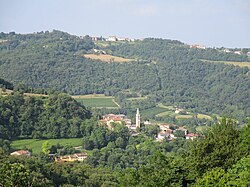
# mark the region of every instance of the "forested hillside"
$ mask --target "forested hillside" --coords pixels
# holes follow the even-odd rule
[[[0,139],[8,139],[10,140],[20,138],[61,138],[78,137],[82,137],[86,125],[85,121],[91,117],[91,113],[85,107],[81,105],[70,97],[65,94],[55,94],[45,98],[27,97],[17,92],[12,95],[4,97],[0,97]]]
[[[1,33],[0,36],[1,41],[0,46],[0,76],[8,81],[13,82],[15,86],[20,82],[35,88],[40,88],[51,89],[72,94],[104,93],[107,95],[114,95],[121,102],[125,103],[124,90],[128,90],[134,94],[141,96],[148,96],[142,104],[144,108],[153,106],[159,102],[169,105],[184,107],[195,112],[202,112],[208,114],[215,114],[224,115],[239,119],[245,119],[246,116],[250,116],[250,98],[249,94],[250,86],[249,69],[237,67],[230,65],[211,63],[207,63],[201,60],[211,60],[238,61],[247,63],[248,58],[246,54],[239,55],[232,53],[225,53],[216,49],[192,49],[187,45],[177,41],[158,39],[148,39],[127,43],[117,43],[107,42],[106,45],[99,45],[92,42],[89,36],[81,38],[58,31],[44,32],[24,35],[12,33],[7,34]],[[100,61],[84,58],[83,54],[90,53],[94,48],[103,50],[111,54],[136,60],[132,62],[120,63],[113,62],[105,63]]]

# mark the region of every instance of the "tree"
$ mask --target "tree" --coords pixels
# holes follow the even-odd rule
[[[211,129],[206,138],[197,140],[192,142],[191,145],[189,155],[187,158],[187,168],[189,168],[190,173],[193,177],[203,175],[207,170],[219,167],[223,169],[228,169],[240,159],[246,155],[245,149],[240,145],[240,131],[236,128],[236,124],[233,120],[224,118],[219,124],[215,124]]]
[[[32,181],[30,177],[30,173],[29,170],[26,169],[23,164],[15,163],[12,164],[12,163],[7,162],[5,163],[0,164],[0,186],[14,186],[18,187],[27,186],[32,186]]]
[[[46,155],[48,155],[50,152],[51,146],[49,142],[50,141],[45,141],[42,145],[42,152]]]

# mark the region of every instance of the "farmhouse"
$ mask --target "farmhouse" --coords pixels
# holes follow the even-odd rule
[[[193,133],[189,133],[191,134],[186,134],[185,136],[187,140],[189,139],[193,140],[199,136],[200,135]]]
[[[20,150],[18,151],[12,152],[11,155],[14,156],[21,156],[19,155],[31,156],[31,153],[27,150]]]
[[[243,51],[236,51],[233,53],[240,55],[244,54],[241,52]]]
[[[104,124],[109,128],[111,129],[112,128],[111,125],[113,123],[117,123],[122,124],[123,118],[124,120],[125,115],[120,115],[120,114],[118,115],[112,114],[109,114],[102,116],[102,119],[98,121],[101,122],[103,124]]]
[[[132,124],[132,123],[131,119],[125,118],[127,117],[123,114],[119,114],[117,115],[113,114],[109,114],[102,116],[102,119],[98,121],[101,123],[101,124],[106,126],[110,129],[114,129],[113,128],[112,124],[123,124],[131,130],[132,130],[131,132],[137,129],[140,129],[140,114],[139,109],[137,109],[136,114],[136,124]]]
[[[117,37],[115,36],[110,36],[105,40],[108,41],[118,41]]]
[[[100,37],[93,36],[92,38],[91,36],[92,41],[105,41],[105,40],[102,36]]]
[[[175,113],[178,114],[186,114],[187,113],[184,109],[180,108],[176,108]]]
[[[194,44],[190,45],[190,48],[201,49],[206,49],[206,47],[202,45],[197,44]]]
[[[87,157],[87,153],[77,153],[73,155],[59,156],[61,157],[55,157],[55,161],[58,162],[71,162],[78,161],[83,162]]]

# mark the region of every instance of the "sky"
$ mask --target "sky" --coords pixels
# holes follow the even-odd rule
[[[32,33],[42,31],[51,31],[54,29],[64,31],[75,35],[82,36],[86,35],[107,37],[113,35],[121,37],[138,38],[144,38],[149,37],[179,40],[188,44],[201,44],[209,47],[250,48],[250,0],[0,0],[0,32]]]

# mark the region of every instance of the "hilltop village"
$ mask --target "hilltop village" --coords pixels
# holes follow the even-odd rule
[[[142,41],[145,39],[143,38],[138,39],[132,38],[121,37],[115,36],[110,36],[106,37],[98,36],[91,36],[91,40],[94,42],[102,41],[111,42],[129,42]],[[215,49],[221,52],[226,53],[231,53],[239,55],[247,54],[245,55],[250,56],[250,51],[243,51],[239,49],[231,49],[222,47],[220,48],[217,47],[213,49]],[[206,50],[207,48],[207,47],[201,44],[188,44],[189,48],[194,49],[199,49]],[[85,36],[80,36],[81,39],[85,38],[83,37]]]

